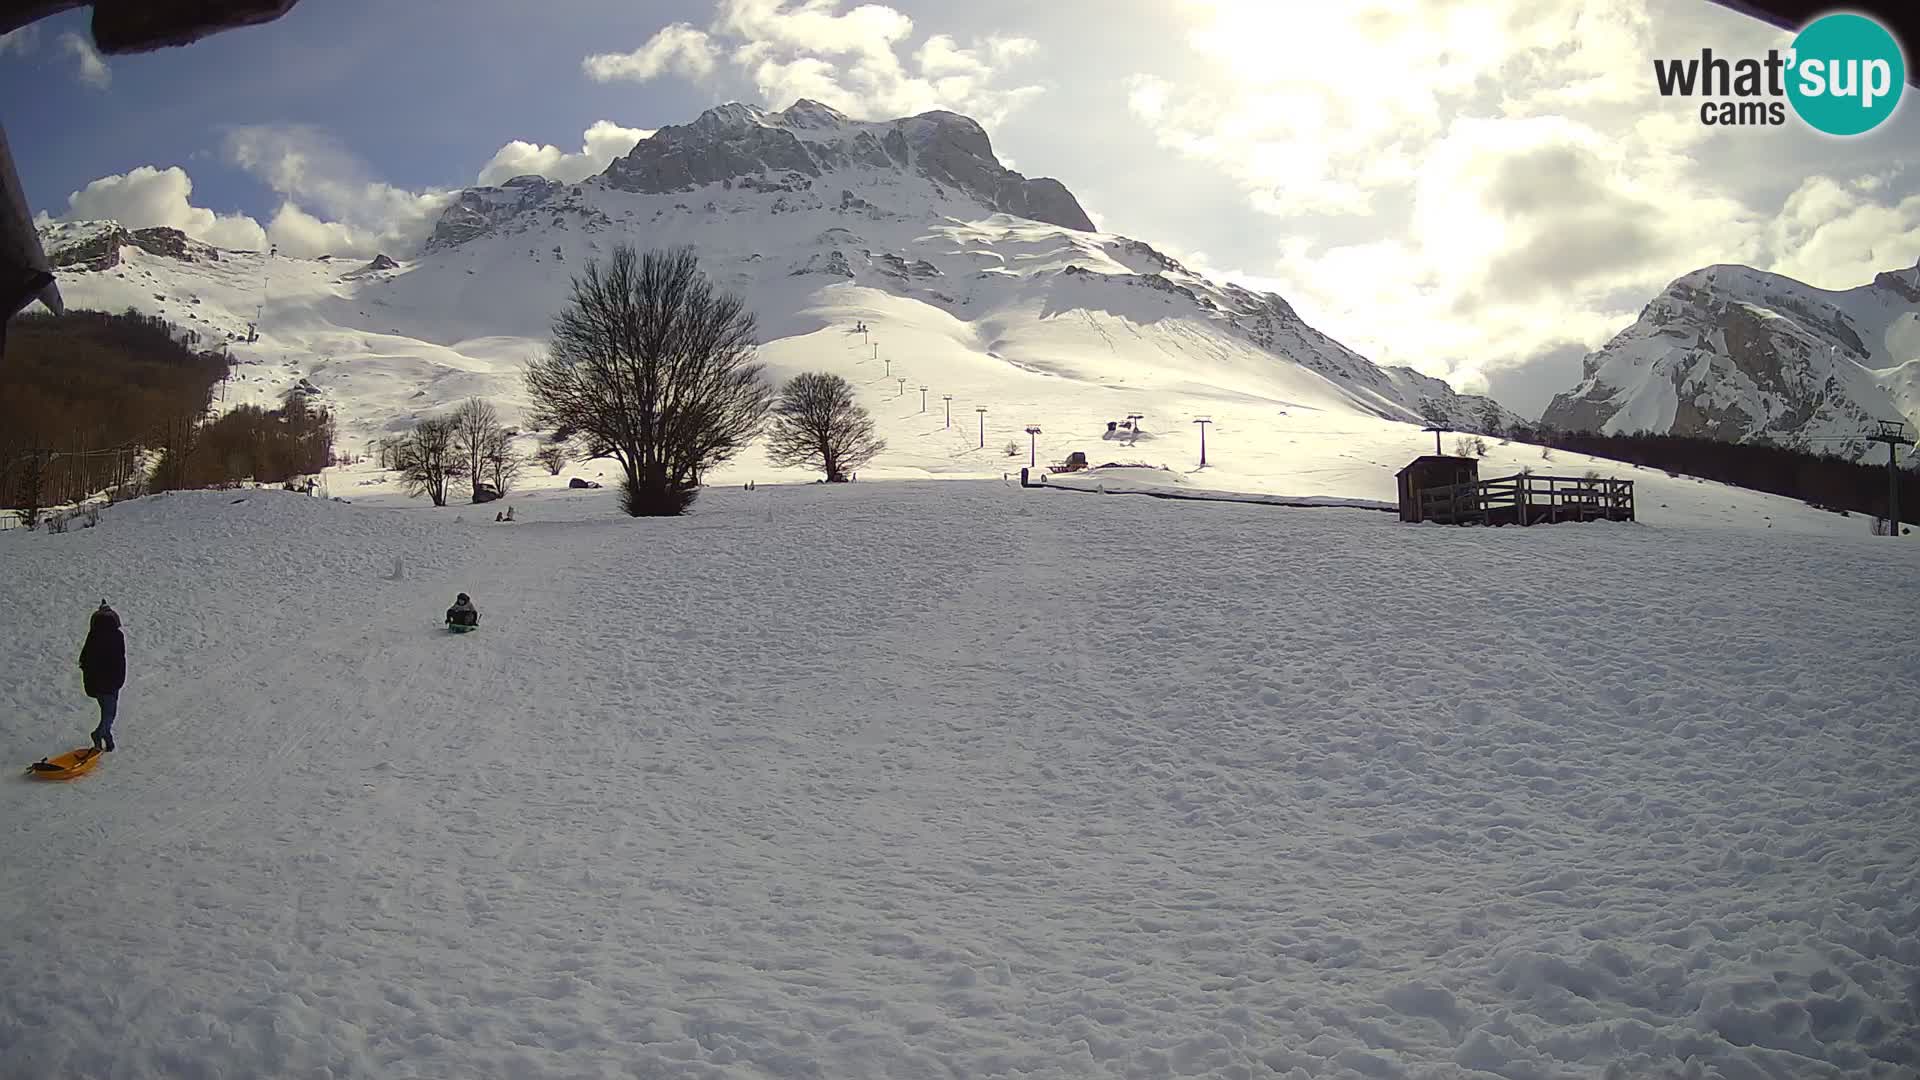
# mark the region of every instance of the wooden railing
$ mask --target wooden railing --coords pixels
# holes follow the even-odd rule
[[[1635,519],[1632,480],[1519,474],[1427,489],[1421,492],[1422,520],[1449,524],[1522,525],[1595,520],[1631,521]]]

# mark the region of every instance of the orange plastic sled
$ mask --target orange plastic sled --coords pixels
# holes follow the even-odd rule
[[[29,766],[27,771],[33,778],[45,780],[69,780],[89,772],[98,762],[104,752],[91,747],[84,747],[44,759]]]

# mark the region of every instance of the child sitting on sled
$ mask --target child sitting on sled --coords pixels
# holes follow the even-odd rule
[[[447,610],[446,623],[449,628],[455,630],[477,628],[480,615],[465,592],[458,594],[454,605]]]

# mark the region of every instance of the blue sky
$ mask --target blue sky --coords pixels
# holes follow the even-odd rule
[[[781,108],[807,95],[869,120],[946,107],[981,119],[1007,165],[1064,181],[1102,228],[1147,241],[1202,271],[1282,293],[1307,320],[1378,362],[1411,366],[1533,413],[1579,378],[1579,357],[1624,327],[1667,281],[1707,264],[1739,262],[1841,289],[1920,258],[1920,94],[1877,131],[1848,141],[1824,138],[1801,126],[1731,129],[1703,127],[1691,102],[1659,98],[1650,73],[1654,58],[1764,53],[1792,36],[1702,0],[1362,0],[1327,6],[1252,0],[977,0],[961,6],[929,0],[579,0],[434,2],[303,0],[283,19],[155,53],[89,60],[85,13],[67,13],[0,40],[0,102],[30,202],[51,216],[113,216],[136,226],[167,224],[228,247],[278,243],[288,254],[409,252],[456,188],[529,170],[571,180],[590,175],[646,132],[730,99]]]
[[[507,0],[466,0],[458,5],[362,0],[305,0],[279,21],[214,36],[184,48],[107,58],[112,82],[102,91],[82,84],[57,40],[65,32],[88,33],[85,11],[68,12],[37,24],[40,42],[32,54],[0,59],[0,101],[43,101],[42,108],[9,109],[5,119],[29,199],[37,210],[63,211],[67,194],[93,179],[142,165],[189,167],[197,205],[267,215],[276,203],[275,194],[221,157],[223,131],[233,125],[300,124],[319,126],[337,136],[389,183],[412,188],[465,185],[502,142],[511,137],[566,140],[603,116],[641,127],[692,116],[712,102],[710,94],[687,83],[599,84],[581,76],[580,60],[610,39],[642,41],[665,21],[710,16],[711,4],[564,1],[560,6]]]

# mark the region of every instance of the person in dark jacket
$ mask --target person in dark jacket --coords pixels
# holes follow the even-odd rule
[[[117,714],[118,696],[125,682],[126,668],[124,639],[118,614],[103,601],[93,615],[79,661],[86,694],[99,702],[101,721],[91,734],[94,749],[111,752],[114,748],[112,727]]]
[[[479,614],[466,593],[459,593],[453,606],[449,608],[446,614],[446,622],[449,627],[457,625],[464,626],[478,626]]]

